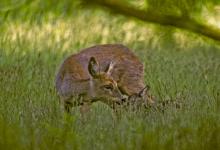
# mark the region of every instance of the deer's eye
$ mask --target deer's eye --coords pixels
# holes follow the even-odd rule
[[[105,85],[104,84],[103,89],[108,90],[113,90],[113,85],[111,84],[107,85]]]

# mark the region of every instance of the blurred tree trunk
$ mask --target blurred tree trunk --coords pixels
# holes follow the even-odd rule
[[[149,22],[158,24],[166,26],[171,26],[182,29],[190,31],[207,37],[213,39],[217,41],[220,41],[220,29],[216,27],[202,23],[202,22],[197,21],[188,15],[188,13],[183,13],[187,11],[184,9],[182,14],[180,15],[165,14],[160,12],[160,10],[155,11],[153,8],[145,10],[141,10],[136,8],[132,6],[121,2],[122,1],[116,0],[82,0],[85,6],[86,5],[102,6],[102,8],[107,8],[112,11],[116,13],[124,15],[128,17],[132,17],[141,20],[145,22]]]

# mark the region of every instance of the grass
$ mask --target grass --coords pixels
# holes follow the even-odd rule
[[[48,6],[36,8],[37,2],[40,4],[44,1],[39,1],[19,10],[10,12],[4,19],[0,26],[0,142],[0,149],[125,149],[220,149],[220,76],[220,47],[212,41],[181,31],[168,29],[129,20],[120,16],[116,17],[99,11],[79,10],[75,8],[69,8],[66,14],[61,14],[65,7],[62,1],[54,8]],[[94,104],[91,112],[86,121],[82,121],[78,108],[74,108],[71,116],[62,115],[54,86],[54,79],[57,68],[64,58],[70,54],[78,52],[82,48],[103,43],[122,43],[132,49],[145,65],[145,82],[151,86],[151,91],[162,105],[158,110],[150,109],[136,113],[130,112],[125,112],[120,120],[115,121],[109,108],[103,104],[99,103]],[[48,8],[40,14],[34,14],[40,8]],[[68,13],[69,9],[73,10],[74,14]]]

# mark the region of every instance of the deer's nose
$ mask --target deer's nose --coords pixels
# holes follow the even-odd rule
[[[126,102],[127,99],[124,98],[120,100],[123,102]]]
[[[127,95],[123,95],[121,99],[122,103],[123,102],[127,101],[128,97]]]

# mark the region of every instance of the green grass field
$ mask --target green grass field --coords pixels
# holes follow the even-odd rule
[[[36,149],[83,149],[108,150],[119,149],[123,150],[144,149],[174,149],[179,150],[200,149],[211,149],[215,150],[220,149],[220,47],[214,42],[194,34],[183,31],[143,23],[97,10],[81,10],[76,8],[74,4],[67,4],[60,2],[52,8],[49,0],[45,5],[42,0],[38,0],[20,9],[1,14],[0,27],[0,149],[4,150],[11,149],[23,149],[27,150]],[[145,82],[151,86],[151,91],[161,105],[157,110],[149,109],[138,112],[124,112],[121,119],[116,121],[110,108],[100,103],[95,103],[86,121],[80,117],[79,108],[73,108],[71,116],[62,115],[54,85],[56,70],[65,57],[82,49],[91,46],[105,43],[121,43],[132,49],[145,65]]]

